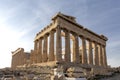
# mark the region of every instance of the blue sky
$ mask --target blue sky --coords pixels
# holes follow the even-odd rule
[[[0,68],[7,67],[9,67],[11,64],[11,51],[13,51],[17,49],[18,47],[22,47],[25,48],[25,51],[31,51],[29,50],[33,49],[33,41],[36,34],[38,32],[47,25],[51,22],[50,18],[58,12],[61,12],[65,14],[71,15],[76,17],[78,23],[91,30],[99,34],[103,34],[108,37],[109,40],[107,42],[107,52],[108,64],[112,66],[120,66],[120,0],[74,0],[48,0],[0,0]]]

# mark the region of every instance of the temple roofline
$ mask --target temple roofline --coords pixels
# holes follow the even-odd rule
[[[54,16],[52,17],[53,23],[55,19],[57,19],[57,17],[63,18],[65,20],[73,24],[86,31],[91,33],[91,34],[95,35],[100,38],[106,41],[109,39],[106,37],[107,36],[97,34],[94,32],[86,28],[83,28],[85,27],[81,25],[77,23],[76,24],[75,17],[63,14],[64,13],[59,12]],[[38,33],[37,33],[34,41],[38,38],[39,34],[40,34],[46,30],[52,26],[50,25],[52,25],[54,24],[52,23],[43,29]],[[70,18],[72,19],[69,19]]]
[[[57,16],[61,17],[65,17],[64,18],[74,22],[76,22],[75,18],[76,20],[76,18],[72,16],[64,14],[60,12],[59,12],[54,16],[53,15],[52,20],[54,20],[58,17]]]

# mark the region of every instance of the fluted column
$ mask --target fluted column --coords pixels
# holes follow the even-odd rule
[[[70,62],[71,61],[70,48],[70,34],[67,30],[63,31],[65,32],[65,61]]]
[[[34,43],[34,63],[37,63],[37,39]]]
[[[56,61],[59,61],[57,62],[62,61],[62,49],[61,36],[61,29],[59,25],[58,25],[56,29]]]
[[[100,43],[99,48],[99,55],[98,53],[99,57],[98,60],[99,58],[99,65],[102,66],[103,66],[103,62],[102,51],[102,47]]]
[[[44,35],[44,39],[43,50],[43,54],[42,58],[43,62],[47,62],[48,58],[47,60],[48,57],[47,56],[47,47],[48,47],[47,43],[48,45],[47,41],[48,43],[47,35]]]
[[[106,68],[107,66],[107,61],[106,52],[106,48],[107,47],[103,46],[103,52],[102,50],[103,54],[103,64]]]
[[[36,57],[35,50],[33,50],[33,55],[34,59],[33,57],[33,63],[36,63]]]
[[[93,59],[92,46],[92,42],[93,41],[89,40],[89,47],[88,51],[89,49],[88,54],[88,62],[89,64],[93,64]]]
[[[87,57],[86,46],[86,42],[84,37],[81,37],[82,41],[82,64],[87,64]]]
[[[97,44],[98,43],[94,42],[94,59],[95,65],[99,66],[97,65],[99,65],[98,56],[98,49]]]
[[[37,50],[37,39],[34,43],[34,50]]]
[[[33,50],[31,50],[30,57],[30,64],[33,64]]]
[[[18,61],[18,65],[16,66],[20,65],[20,57],[16,57],[19,59],[17,59]],[[19,53],[21,52],[18,52],[17,56],[19,56]]]
[[[38,63],[41,63],[42,61],[42,38],[40,38],[39,41],[38,54]]]
[[[17,61],[18,56],[16,54],[15,64],[15,68],[18,64],[18,59]]]
[[[14,64],[13,66],[14,62],[14,58],[12,54],[12,60],[11,67],[13,70]]]
[[[51,31],[50,34],[50,41],[49,45],[50,43],[49,47],[50,45],[49,50],[49,61],[54,61],[55,60],[54,49],[54,31]]]
[[[74,57],[75,53],[75,39],[73,37],[72,44],[72,49],[73,47],[72,52],[72,60],[74,63],[75,59],[75,55]]]
[[[79,63],[80,61],[79,48],[79,44],[78,35],[77,34],[73,34],[74,38],[73,43],[73,62],[75,62]]]

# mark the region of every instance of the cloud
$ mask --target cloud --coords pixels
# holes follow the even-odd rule
[[[37,33],[43,28],[47,26],[50,22],[51,17],[56,13],[60,11],[66,14],[71,15],[76,17],[78,22],[79,23],[84,26],[87,27],[95,32],[104,34],[109,37],[108,38],[109,40],[107,44],[108,63],[109,63],[116,66],[118,64],[113,62],[115,61],[116,63],[116,59],[119,55],[119,48],[120,44],[119,40],[120,38],[118,34],[120,29],[118,26],[119,26],[119,18],[120,8],[118,4],[118,2],[113,1],[114,7],[111,3],[112,0],[110,1],[93,1],[95,0],[90,1],[86,0],[74,1],[70,0],[69,2],[67,1],[62,0],[58,1],[54,0],[50,1],[49,0],[41,1],[39,0],[33,1],[26,0],[16,1],[17,0],[9,1],[10,0],[6,1],[5,0],[0,3],[0,38],[1,36],[0,43],[0,56],[2,56],[0,64],[3,64],[2,66],[5,66],[10,65],[11,54],[11,50],[15,50],[19,47],[23,47],[28,51],[33,48],[33,43],[36,32]],[[4,61],[4,62],[1,61],[5,60]]]
[[[5,23],[7,21],[11,18],[15,17],[16,15],[16,14],[23,4],[22,0],[21,2],[19,2],[14,5],[13,6],[11,1],[9,4],[12,4],[10,5],[9,5],[6,3],[0,3],[1,4],[4,6],[1,6],[0,11],[0,16],[1,20],[0,18],[0,23]]]
[[[51,10],[47,8],[50,8],[46,6],[47,9],[45,10],[45,5],[41,8],[42,12],[40,13],[38,13],[39,9],[35,10],[35,12],[34,10],[35,7],[27,12],[32,11],[34,11],[34,12],[33,14],[29,15],[22,13],[23,14],[19,14],[19,12],[23,12],[18,10],[26,10],[21,7],[27,3],[21,3],[17,6],[14,6],[11,8],[5,11],[6,10],[3,10],[4,12],[0,14],[0,34],[1,32],[0,37],[1,37],[0,42],[0,54],[1,58],[0,63],[1,64],[0,67],[10,66],[11,64],[11,60],[12,54],[11,56],[11,51],[13,51],[20,47],[26,48],[25,49],[25,51],[31,51],[29,50],[33,48],[33,43],[35,35],[33,37],[32,34],[36,34],[37,32],[35,32],[36,30],[37,29],[39,28],[39,30],[36,31],[38,31],[40,30],[40,26],[41,24],[43,25],[45,23],[49,21],[45,21],[48,19],[48,14],[51,13]],[[24,17],[22,17],[22,15],[27,15]],[[45,13],[47,14],[45,14],[41,13],[44,12]],[[10,23],[13,22],[13,24]],[[28,17],[30,18],[25,18]],[[27,7],[29,7],[28,5]],[[44,8],[44,9],[42,9],[42,8]],[[32,32],[34,33],[31,33]]]

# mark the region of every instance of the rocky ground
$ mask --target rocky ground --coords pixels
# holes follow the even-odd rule
[[[51,74],[51,71],[49,71],[50,69],[50,67],[46,67],[42,68],[43,67],[39,68],[31,68],[23,70],[18,70],[20,69],[13,71],[10,69],[1,69],[0,72],[0,80],[1,80],[1,78],[5,75],[11,75],[15,77],[15,79],[13,80],[34,80],[32,79],[37,80],[50,80],[52,72]],[[120,66],[119,68],[115,68],[111,69],[110,70],[106,75],[97,75],[91,76],[88,78],[86,79],[89,80],[120,80]],[[64,79],[60,79],[58,80],[62,80]],[[2,80],[4,80],[3,78]]]
[[[120,80],[120,72],[113,72],[112,74],[108,75],[99,75],[93,76],[87,79],[88,80]]]
[[[117,74],[111,77],[100,79],[101,80],[120,80],[120,73],[118,74]]]

